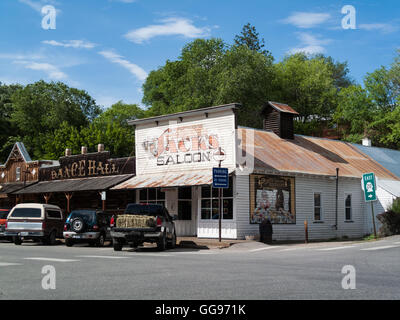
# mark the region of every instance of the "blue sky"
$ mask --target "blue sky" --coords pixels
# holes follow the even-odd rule
[[[173,60],[178,57],[183,46],[194,38],[220,37],[230,44],[246,22],[251,23],[265,40],[267,49],[271,51],[278,62],[289,52],[304,51],[312,53],[320,52],[332,56],[335,60],[348,61],[352,77],[360,83],[365,74],[383,65],[389,65],[400,47],[400,3],[394,0],[380,1],[328,1],[306,0],[302,1],[236,0],[226,1],[190,0],[0,0],[0,81],[6,83],[30,83],[42,79],[48,81],[62,81],[71,86],[87,90],[101,105],[108,107],[119,100],[129,103],[141,103],[142,96],[141,87],[148,73],[164,64],[167,59]],[[44,5],[52,5],[56,10],[56,29],[42,29],[42,20],[45,15],[41,11]],[[356,11],[356,29],[342,29],[342,20],[345,15],[340,12],[345,5],[352,5]]]

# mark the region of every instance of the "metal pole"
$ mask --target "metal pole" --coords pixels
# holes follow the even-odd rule
[[[219,201],[218,199],[219,209],[219,242],[223,241],[222,240],[222,206],[221,193],[222,189],[220,188],[218,188],[218,193]],[[221,161],[219,161],[219,168],[221,168]]]
[[[376,229],[375,220],[375,216],[374,211],[373,202],[371,202],[372,217],[374,232],[374,236],[376,240],[377,237]]]
[[[339,168],[336,168],[336,200],[335,217],[335,227],[337,231],[338,229],[338,190],[339,184],[338,186],[339,180]]]

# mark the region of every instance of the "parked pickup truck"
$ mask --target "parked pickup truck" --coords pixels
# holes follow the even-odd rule
[[[160,251],[164,250],[168,247],[173,249],[176,245],[176,233],[173,219],[169,214],[166,208],[160,205],[154,204],[128,204],[123,214],[113,216],[110,221],[111,235],[113,241],[114,251],[122,251],[123,245],[130,245],[134,247],[141,245],[145,242],[156,243],[158,248]]]
[[[12,209],[7,219],[5,231],[5,236],[13,237],[15,245],[19,245],[26,239],[40,240],[46,244],[54,245],[56,242],[56,238],[62,238],[64,222],[65,221],[61,210],[58,206],[46,204],[28,203],[24,204],[18,204]]]

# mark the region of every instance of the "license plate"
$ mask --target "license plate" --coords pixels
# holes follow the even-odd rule
[[[81,235],[73,235],[73,238],[81,238]]]
[[[20,236],[28,236],[29,234],[29,232],[22,232],[21,231]]]

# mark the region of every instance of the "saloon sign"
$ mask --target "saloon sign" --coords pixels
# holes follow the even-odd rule
[[[159,137],[147,139],[143,143],[143,148],[152,158],[156,158],[157,167],[158,166],[186,164],[198,162],[211,162],[214,154],[220,146],[218,135],[205,131],[202,125],[193,125],[184,127],[170,128],[166,129]]]

